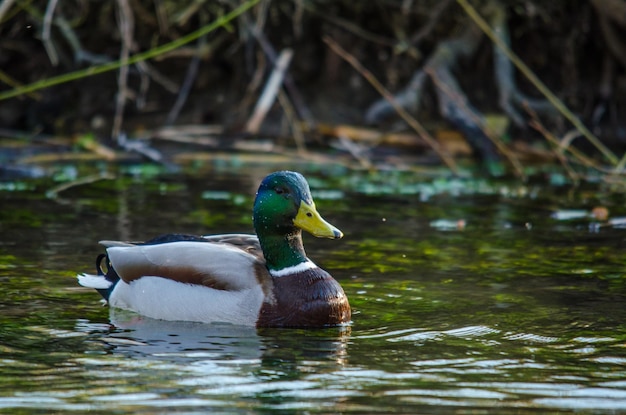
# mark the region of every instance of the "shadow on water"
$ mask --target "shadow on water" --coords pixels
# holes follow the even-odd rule
[[[327,175],[314,171],[309,175],[319,211],[347,235],[340,242],[304,237],[309,256],[340,280],[353,306],[353,322],[349,327],[315,330],[284,330],[158,321],[127,312],[100,307],[98,293],[76,287],[74,273],[92,270],[100,239],[145,239],[164,232],[251,232],[250,209],[256,180],[268,171],[254,171],[237,175],[220,171],[207,176],[156,179],[121,178],[63,191],[63,202],[42,197],[48,184],[30,184],[2,193],[3,208],[0,214],[0,280],[4,284],[0,300],[0,412],[157,413],[180,411],[187,413],[473,413],[514,414],[617,413],[626,411],[626,288],[624,284],[625,229],[592,219],[560,220],[550,216],[554,210],[572,207],[588,210],[599,204],[609,209],[613,218],[626,215],[624,195],[581,190],[571,193],[543,187],[451,181],[446,184],[410,178]],[[393,190],[381,185],[392,180]]]

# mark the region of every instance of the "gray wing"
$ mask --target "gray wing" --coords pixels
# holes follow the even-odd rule
[[[184,241],[173,242],[151,245],[136,245],[111,241],[104,241],[111,264],[121,279],[128,283],[143,277],[150,276],[162,277],[185,283],[201,285],[222,290],[239,290],[246,289],[259,284],[265,285],[269,275],[265,267],[263,259],[236,244],[211,240],[206,242]]]

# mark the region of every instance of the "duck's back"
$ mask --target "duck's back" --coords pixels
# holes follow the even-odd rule
[[[256,256],[229,244],[208,243],[191,241],[179,241],[155,244],[122,246],[111,246],[106,250],[111,264],[121,280],[113,289],[109,298],[110,306],[129,309],[150,317],[159,319],[207,322],[227,322],[235,324],[254,325],[267,293],[271,292],[271,278],[265,268],[263,261]]]

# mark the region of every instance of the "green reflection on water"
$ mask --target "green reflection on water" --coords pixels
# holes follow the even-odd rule
[[[99,304],[98,293],[75,286],[75,272],[93,272],[98,239],[144,239],[166,232],[213,233],[251,231],[250,207],[257,181],[266,171],[235,175],[223,171],[208,178],[191,176],[163,177],[152,174],[119,177],[65,190],[55,202],[27,192],[3,194],[0,246],[0,352],[0,412],[19,413],[20,403],[37,410],[165,413],[172,408],[200,414],[209,409],[227,412],[374,412],[392,409],[408,413],[431,412],[448,407],[495,413],[532,413],[539,405],[535,399],[546,399],[586,388],[599,388],[617,411],[626,407],[619,393],[626,393],[626,354],[626,311],[624,295],[624,230],[603,228],[598,234],[590,233],[585,223],[551,221],[547,206],[589,207],[601,200],[615,215],[625,215],[624,196],[581,193],[563,195],[540,188],[520,191],[482,182],[463,187],[461,181],[435,181],[389,174],[334,177],[319,170],[312,181],[313,193],[340,189],[341,199],[334,193],[317,201],[318,210],[347,235],[340,242],[304,237],[309,256],[340,280],[354,309],[353,323],[348,328],[327,330],[251,330],[146,321],[131,314],[119,319]],[[467,221],[464,230],[440,230],[430,224],[439,219]],[[547,405],[550,413],[568,413],[563,402]],[[589,410],[590,397],[574,408]],[[33,187],[43,192],[47,185]]]

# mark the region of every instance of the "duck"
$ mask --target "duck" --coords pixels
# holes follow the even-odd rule
[[[310,328],[348,325],[351,320],[351,308],[343,288],[331,275],[308,258],[303,247],[302,230],[319,238],[340,239],[344,234],[324,219],[317,211],[308,183],[301,173],[290,171],[278,171],[270,174],[261,181],[254,200],[252,217],[255,234],[229,234],[207,235],[165,234],[143,242],[129,242],[105,240],[99,242],[106,250],[96,258],[96,274],[83,273],[76,276],[81,286],[96,289],[110,307],[124,309],[155,319],[174,321],[189,321],[207,323],[228,323],[245,326]]]

